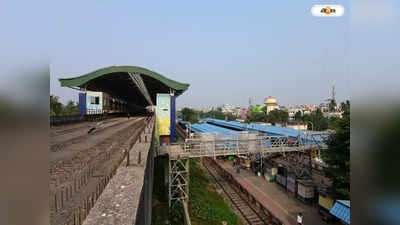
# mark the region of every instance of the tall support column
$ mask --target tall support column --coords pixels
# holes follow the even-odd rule
[[[189,158],[170,158],[169,163],[169,207],[171,207],[176,201],[187,202],[189,198]]]

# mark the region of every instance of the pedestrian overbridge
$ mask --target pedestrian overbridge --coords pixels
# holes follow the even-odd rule
[[[162,147],[160,152],[171,155],[170,157],[188,158],[207,157],[211,157],[231,155],[258,154],[265,155],[271,153],[280,153],[300,151],[302,152],[314,150],[324,150],[328,148],[324,141],[327,137],[326,133],[309,134],[307,137],[300,137],[298,140],[291,142],[291,139],[285,136],[267,136],[266,134],[245,132],[238,132],[238,134],[234,136],[225,136],[218,133],[195,133],[192,137],[185,139],[185,143],[175,144],[181,147]]]
[[[232,155],[240,155],[259,154],[263,157],[271,153],[304,152],[310,152],[314,150],[326,150],[327,147],[324,141],[327,136],[326,132],[316,133],[301,137],[294,142],[290,141],[290,138],[286,136],[268,136],[262,133],[245,132],[238,132],[233,136],[227,136],[220,133],[195,133],[192,137],[185,139],[185,143],[174,144],[160,147],[159,154],[168,154],[169,158],[168,172],[169,194],[169,206],[171,207],[174,202],[181,202],[184,204],[189,200],[189,158],[213,157]]]

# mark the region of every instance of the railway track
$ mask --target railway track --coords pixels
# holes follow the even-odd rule
[[[50,168],[50,224],[68,224],[80,225],[84,220],[95,203],[100,196],[102,191],[113,176],[126,155],[122,149],[131,149],[138,139],[149,122],[149,118],[137,119],[129,126],[106,138],[100,143],[86,150],[82,149],[82,151],[72,158],[61,161],[52,162]]]
[[[259,210],[250,203],[247,200],[242,194],[233,187],[231,183],[224,178],[215,166],[211,163],[204,160],[204,166],[208,171],[215,181],[221,188],[228,197],[232,203],[242,216],[247,224],[252,225],[267,225],[272,224],[268,217],[259,212]]]
[[[85,122],[78,123],[68,128],[55,128],[51,129],[54,131],[50,134],[50,137],[55,137],[72,133],[76,131],[84,129],[88,129],[93,126],[100,122],[91,122],[83,121]],[[110,119],[102,121],[103,124],[106,124],[118,121],[121,118],[113,118],[111,119]]]

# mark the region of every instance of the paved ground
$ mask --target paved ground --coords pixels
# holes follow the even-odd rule
[[[274,182],[268,182],[262,177],[255,176],[254,173],[245,170],[241,170],[240,174],[238,174],[233,170],[231,161],[226,161],[218,160],[217,162],[225,169],[233,175],[241,179],[255,191],[255,192],[263,197],[273,210],[270,211],[275,211],[280,214],[284,217],[288,219],[288,222],[296,224],[295,223],[296,216],[298,212],[302,212],[304,216],[304,225],[326,225],[327,223],[323,221],[318,213],[317,208],[312,206],[303,204],[293,196],[287,193],[285,189]]]
[[[83,225],[130,225],[135,224],[136,213],[138,208],[140,195],[142,189],[144,178],[144,173],[148,151],[150,147],[151,134],[148,130],[146,134],[142,134],[142,139],[144,142],[146,135],[147,137],[148,143],[136,143],[130,151],[130,166],[126,168],[126,160],[123,161],[115,174],[108,184],[85,220]],[[141,152],[141,163],[138,162],[139,152]]]

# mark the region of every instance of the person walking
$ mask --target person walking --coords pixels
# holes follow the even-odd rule
[[[303,216],[301,212],[300,211],[297,215],[297,222],[299,225],[303,225]]]

